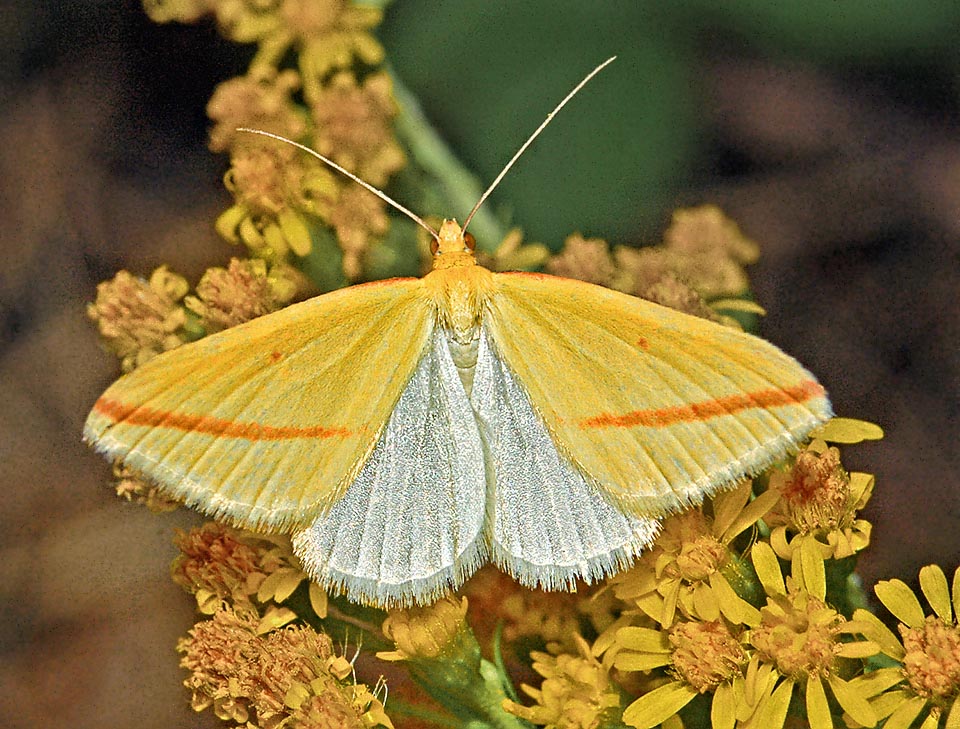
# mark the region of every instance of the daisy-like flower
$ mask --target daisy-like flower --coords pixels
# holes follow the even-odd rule
[[[756,609],[739,596],[729,581],[737,576],[737,564],[729,545],[736,536],[751,526],[770,509],[777,497],[767,491],[751,501],[752,483],[748,480],[733,490],[712,498],[712,516],[707,516],[701,507],[667,518],[655,543],[632,567],[609,580],[615,595],[665,627],[671,627],[678,613],[688,617],[709,621],[718,620],[722,614],[732,624],[755,624],[759,617]]]
[[[671,678],[644,693],[623,712],[623,722],[638,729],[650,729],[672,717],[699,694],[712,693],[712,725],[717,728],[733,726],[737,705],[743,701],[743,667],[749,658],[739,638],[742,630],[733,629],[723,619],[705,622],[680,620],[667,630],[630,626],[617,630],[612,653],[612,665],[622,672],[647,671],[666,666]]]
[[[155,513],[161,513],[175,510],[179,507],[179,503],[166,497],[160,493],[157,487],[142,479],[136,471],[117,461],[113,467],[113,475],[116,480],[115,489],[117,496],[126,500],[142,504]]]
[[[533,706],[525,706],[509,700],[503,700],[503,708],[510,713],[534,724],[554,729],[596,729],[609,724],[614,725],[620,712],[621,696],[616,684],[611,680],[607,668],[594,657],[582,637],[574,635],[578,653],[555,655],[538,652],[531,652],[534,670],[544,678],[539,690],[523,683],[522,690],[536,702]]]
[[[265,261],[258,259],[231,259],[227,268],[214,267],[207,270],[196,287],[197,296],[187,296],[184,300],[185,306],[197,315],[207,333],[219,331],[277,310],[291,301],[302,284],[292,268],[283,264],[276,264],[269,269]]]
[[[468,603],[466,598],[459,599],[447,597],[429,605],[392,610],[382,625],[383,634],[395,643],[396,650],[391,652],[381,652],[376,655],[382,660],[395,661],[417,659],[432,659],[455,652],[460,638],[467,630],[465,619]]]
[[[261,630],[255,612],[220,609],[210,619],[198,623],[178,645],[182,666],[192,673],[184,683],[192,691],[192,706],[197,712],[211,706],[219,718],[250,726],[270,727],[288,724],[313,727],[354,727],[391,726],[381,704],[369,690],[362,691],[343,681],[342,658],[335,656],[330,639],[307,626],[292,626],[267,632]]]
[[[858,660],[877,654],[881,648],[871,640],[842,640],[844,636],[863,635],[866,627],[859,621],[849,621],[824,602],[824,593],[814,592],[791,577],[784,580],[776,554],[766,542],[756,542],[751,550],[753,564],[767,594],[767,605],[760,610],[761,618],[759,624],[752,626],[744,638],[755,649],[745,675],[744,700],[737,710],[737,720],[746,725],[766,728],[783,726],[791,698],[796,691],[802,695],[808,720],[814,729],[833,726],[826,690],[827,686],[848,717],[848,726],[873,727],[879,718],[869,702],[876,692],[876,687],[866,683],[849,681],[842,677],[862,665]]]
[[[585,238],[579,233],[574,233],[565,239],[563,249],[546,263],[546,270],[554,275],[577,279],[604,286],[611,286],[617,272],[607,242],[599,238]]]
[[[96,300],[87,307],[87,316],[96,323],[106,348],[120,358],[122,370],[127,373],[162,352],[175,348],[185,341],[186,313],[179,303],[190,288],[184,278],[169,271],[166,266],[160,266],[151,274],[149,282],[120,270],[112,280],[98,284]]]
[[[250,613],[257,613],[254,597],[258,603],[282,603],[307,579],[286,538],[258,535],[227,527],[217,522],[210,522],[189,532],[178,532],[175,542],[181,553],[170,566],[173,581],[195,596],[199,610],[205,614],[214,614],[226,600]],[[319,586],[309,582],[309,598],[314,612],[321,618],[327,615],[327,595]],[[287,623],[295,616],[288,610],[275,610],[265,617],[260,628]]]
[[[523,243],[523,236],[520,229],[514,228],[507,233],[492,254],[480,250],[476,251],[478,263],[493,271],[530,271],[539,269],[546,261],[548,269],[552,272],[548,259],[550,255],[549,249],[541,243]]]
[[[319,90],[311,106],[315,126],[313,144],[318,152],[330,158],[374,186],[382,186],[392,174],[404,166],[405,157],[392,132],[392,119],[398,111],[393,96],[390,79],[384,72],[372,74],[359,83],[351,73],[339,72]]]
[[[385,235],[389,227],[389,219],[384,201],[357,185],[351,184],[343,188],[336,203],[325,218],[335,229],[340,246],[343,251],[343,270],[348,279],[354,280],[359,277],[363,269],[363,258],[373,238]]]
[[[880,646],[881,651],[898,663],[898,667],[881,669],[867,676],[876,684],[885,683],[895,687],[877,698],[873,705],[881,718],[886,717],[884,729],[906,729],[922,718],[921,729],[936,729],[944,718],[947,729],[960,728],[960,625],[957,620],[960,609],[960,567],[954,573],[951,588],[942,569],[935,565],[928,565],[920,570],[919,580],[922,593],[933,610],[933,615],[926,615],[918,598],[906,584],[899,580],[880,581],[875,588],[876,596],[898,620],[899,639],[873,614],[861,609],[855,612],[854,619],[867,625],[864,632]]]
[[[236,203],[221,214],[216,223],[217,230],[228,242],[246,245],[253,256],[272,262],[285,260],[290,252],[302,257],[307,255],[312,247],[309,216],[323,216],[329,214],[340,194],[339,181],[323,163],[288,146],[275,143],[266,146],[259,138],[234,147],[230,168],[224,178],[225,187],[234,195]]]
[[[686,254],[716,254],[742,265],[754,264],[759,257],[759,247],[756,242],[745,236],[734,221],[728,217],[715,205],[708,204],[692,208],[674,210],[671,224],[664,235],[665,245],[672,250]]]
[[[863,473],[850,474],[842,467],[838,448],[828,446],[823,440],[815,439],[799,453],[790,469],[772,471],[769,482],[769,491],[778,493],[781,497],[763,520],[772,528],[769,542],[779,556],[792,562],[792,572],[795,577],[802,575],[807,585],[824,582],[826,576],[821,572],[806,572],[822,569],[824,558],[841,559],[855,554],[868,546],[872,525],[865,520],[856,518],[871,496],[874,484],[874,476]]]
[[[308,130],[308,120],[306,112],[293,102],[292,95],[299,86],[299,75],[294,71],[289,69],[279,72],[271,67],[226,81],[217,86],[206,108],[207,114],[214,124],[210,131],[210,149],[215,152],[224,152],[231,148],[240,134],[236,131],[238,127],[247,127],[266,131],[292,139],[300,139]]]

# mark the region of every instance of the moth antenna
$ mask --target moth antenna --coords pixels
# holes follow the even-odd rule
[[[420,217],[378,189],[347,170],[332,160],[307,146],[277,134],[258,129],[239,127],[234,131],[256,134],[289,144],[313,156],[352,180],[369,191],[428,231],[435,240],[439,240],[439,234]]]
[[[465,232],[469,223],[484,202],[519,158],[550,122],[557,113],[597,74],[616,59],[616,55],[609,58],[595,68],[572,89],[547,116],[539,126],[530,136],[514,155],[482,195],[465,220],[462,229]]]

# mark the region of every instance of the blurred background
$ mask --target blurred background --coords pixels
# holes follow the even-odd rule
[[[957,428],[960,405],[960,74],[960,3],[917,0],[908,7],[892,0],[784,3],[757,0],[575,3],[400,0],[389,7],[379,33],[392,67],[454,149],[485,180],[490,180],[545,114],[589,69],[612,54],[620,57],[556,119],[499,189],[493,202],[534,240],[556,249],[573,230],[619,243],[655,243],[676,206],[715,201],[761,246],[763,254],[751,273],[757,299],[768,311],[762,334],[806,363],[828,388],[838,413],[883,425],[886,439],[845,449],[847,467],[877,474],[877,491],[865,515],[874,525],[874,541],[858,568],[867,586],[893,576],[914,584],[918,567],[936,561],[951,573],[960,559],[960,487]],[[151,727],[216,726],[190,710],[173,646],[193,622],[192,601],[167,578],[172,528],[195,523],[186,511],[159,517],[111,497],[108,466],[78,440],[84,418],[95,397],[118,374],[114,357],[102,353],[83,309],[99,282],[123,267],[141,275],[166,262],[194,282],[208,265],[222,265],[235,251],[216,237],[211,223],[230,201],[220,182],[227,160],[207,152],[205,105],[217,83],[244,72],[252,50],[220,39],[212,23],[153,25],[136,2],[7,0],[0,9],[0,206],[3,227],[0,278],[0,708],[4,726]],[[460,216],[467,211],[417,211]]]

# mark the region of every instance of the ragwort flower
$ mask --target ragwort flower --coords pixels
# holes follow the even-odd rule
[[[823,558],[841,559],[855,554],[868,546],[872,525],[865,520],[856,518],[871,496],[874,484],[874,476],[863,473],[848,473],[841,465],[839,451],[817,438],[801,451],[789,469],[772,471],[768,488],[780,494],[780,499],[764,519],[772,529],[770,543],[780,557],[794,562],[792,572],[796,576],[807,562],[815,567],[818,560],[811,555],[818,554]],[[822,580],[823,576],[810,574],[807,580]]]
[[[776,555],[766,542],[756,542],[751,549],[753,564],[767,594],[767,605],[761,609],[761,622],[748,630],[747,640],[754,649],[754,654],[748,667],[744,685],[745,701],[737,711],[737,719],[747,726],[765,727],[783,727],[793,692],[799,691],[804,698],[808,720],[814,729],[833,726],[825,688],[829,687],[833,696],[849,717],[848,726],[873,727],[879,718],[869,702],[877,688],[869,683],[849,681],[842,677],[860,666],[859,660],[879,652],[879,646],[871,640],[844,641],[842,637],[865,633],[865,627],[859,620],[849,621],[824,602],[824,594],[812,592],[790,576],[785,582]]]
[[[554,729],[595,729],[609,723],[613,726],[619,713],[621,699],[619,690],[610,678],[607,668],[594,657],[582,637],[574,635],[578,654],[563,654],[556,656],[535,651],[531,653],[534,670],[544,678],[539,690],[523,683],[522,690],[536,702],[533,706],[526,706],[505,699],[502,706],[506,711],[534,724]]]
[[[639,729],[649,729],[671,718],[699,694],[712,693],[712,718],[714,727],[732,727],[737,705],[743,703],[743,667],[749,658],[740,641],[741,630],[733,630],[723,619],[711,621],[679,621],[666,630],[632,626],[617,629],[612,657],[613,666],[621,671],[647,671],[666,666],[672,678],[644,693],[623,712],[623,722]]]
[[[106,347],[120,358],[122,371],[128,372],[159,354],[179,346],[185,339],[186,313],[179,303],[190,288],[184,278],[169,271],[166,266],[160,266],[151,275],[148,282],[125,271],[119,271],[113,279],[98,284],[96,301],[87,306],[87,316],[95,322]]]
[[[563,249],[548,261],[546,267],[547,271],[554,275],[577,279],[604,286],[611,286],[617,272],[606,241],[599,238],[585,238],[581,233],[574,233],[565,239]]]
[[[729,546],[733,539],[756,522],[774,503],[776,496],[766,492],[751,501],[752,483],[747,479],[736,489],[716,496],[712,499],[713,517],[708,517],[700,507],[665,519],[662,531],[651,549],[641,556],[632,568],[613,577],[609,582],[616,596],[642,612],[665,627],[672,626],[678,611],[685,616],[714,622],[722,615],[733,624],[753,624],[759,619],[756,609],[739,597],[730,583],[731,570],[736,568]]]
[[[197,296],[187,296],[184,300],[185,306],[197,315],[207,334],[219,331],[280,309],[297,294],[299,278],[290,267],[283,264],[275,264],[268,269],[267,263],[259,259],[240,260],[233,258],[227,268],[214,267],[207,270],[196,287]]]
[[[857,610],[853,618],[869,626],[863,632],[878,643],[882,652],[899,663],[898,667],[881,669],[875,672],[878,681],[886,680],[889,686],[897,686],[879,697],[874,705],[880,717],[886,717],[884,729],[906,729],[922,717],[922,729],[935,729],[945,716],[947,729],[960,726],[960,626],[957,615],[960,610],[960,567],[954,572],[951,589],[943,570],[934,564],[921,569],[919,576],[921,591],[933,610],[934,615],[925,615],[917,596],[900,580],[880,581],[875,588],[876,596],[898,620],[899,640],[877,617],[865,610]]]

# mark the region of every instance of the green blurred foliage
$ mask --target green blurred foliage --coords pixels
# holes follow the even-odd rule
[[[619,57],[562,112],[501,185],[491,202],[504,221],[524,228],[527,240],[542,241],[555,250],[573,230],[618,241],[650,241],[664,227],[681,191],[689,188],[709,138],[708,100],[701,71],[704,48],[720,43],[761,55],[826,64],[955,64],[954,30],[960,17],[960,2],[927,0],[907,4],[893,0],[813,0],[799,4],[761,0],[661,2],[642,0],[589,3],[528,1],[491,3],[483,0],[405,0],[389,5],[380,33],[392,66],[463,161],[487,183],[551,109],[591,68],[613,54]],[[430,210],[422,212],[463,218],[467,211]]]

